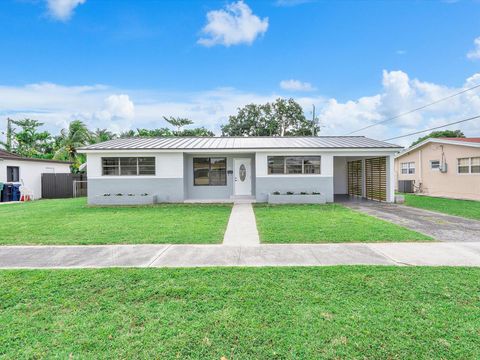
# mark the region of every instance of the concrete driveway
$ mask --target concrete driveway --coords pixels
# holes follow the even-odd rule
[[[405,227],[427,235],[439,241],[458,242],[469,242],[480,241],[480,221],[463,218],[402,205],[383,203],[372,201],[360,201],[358,202],[342,202],[343,205],[376,217]]]

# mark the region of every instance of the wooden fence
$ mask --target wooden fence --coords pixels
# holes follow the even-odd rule
[[[56,173],[43,173],[41,178],[42,188],[42,198],[48,199],[65,198],[69,198],[87,195],[87,176],[82,174]]]

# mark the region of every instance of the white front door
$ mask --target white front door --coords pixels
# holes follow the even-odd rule
[[[251,195],[251,184],[252,180],[251,167],[251,158],[239,158],[234,160],[234,195]]]

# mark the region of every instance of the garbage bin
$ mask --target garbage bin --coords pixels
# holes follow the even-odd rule
[[[20,184],[13,184],[12,187],[12,201],[20,201]]]
[[[13,189],[13,184],[5,183],[4,186],[2,193],[2,202],[5,202],[12,201]]]

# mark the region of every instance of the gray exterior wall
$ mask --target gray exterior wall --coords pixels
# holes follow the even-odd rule
[[[88,179],[88,203],[92,205],[97,205],[97,196],[106,193],[114,194],[119,193],[127,194],[130,193],[139,194],[146,193],[157,196],[157,202],[183,202],[184,198],[184,183],[182,178],[144,178],[140,177],[136,178],[116,178]]]
[[[325,195],[327,202],[333,202],[333,177],[305,176],[266,176],[256,178],[256,200],[259,202],[266,202],[268,199],[268,194],[276,191],[285,192],[289,191],[296,192],[311,192],[315,191]]]
[[[184,190],[186,199],[229,199],[234,193],[234,189],[233,185],[234,181],[234,174],[229,174],[228,172],[233,170],[233,162],[234,158],[251,158],[252,178],[252,196],[255,196],[255,158],[254,154],[205,154],[184,154],[184,180],[185,178]],[[193,178],[193,157],[227,157],[227,184],[224,186],[195,186]]]

